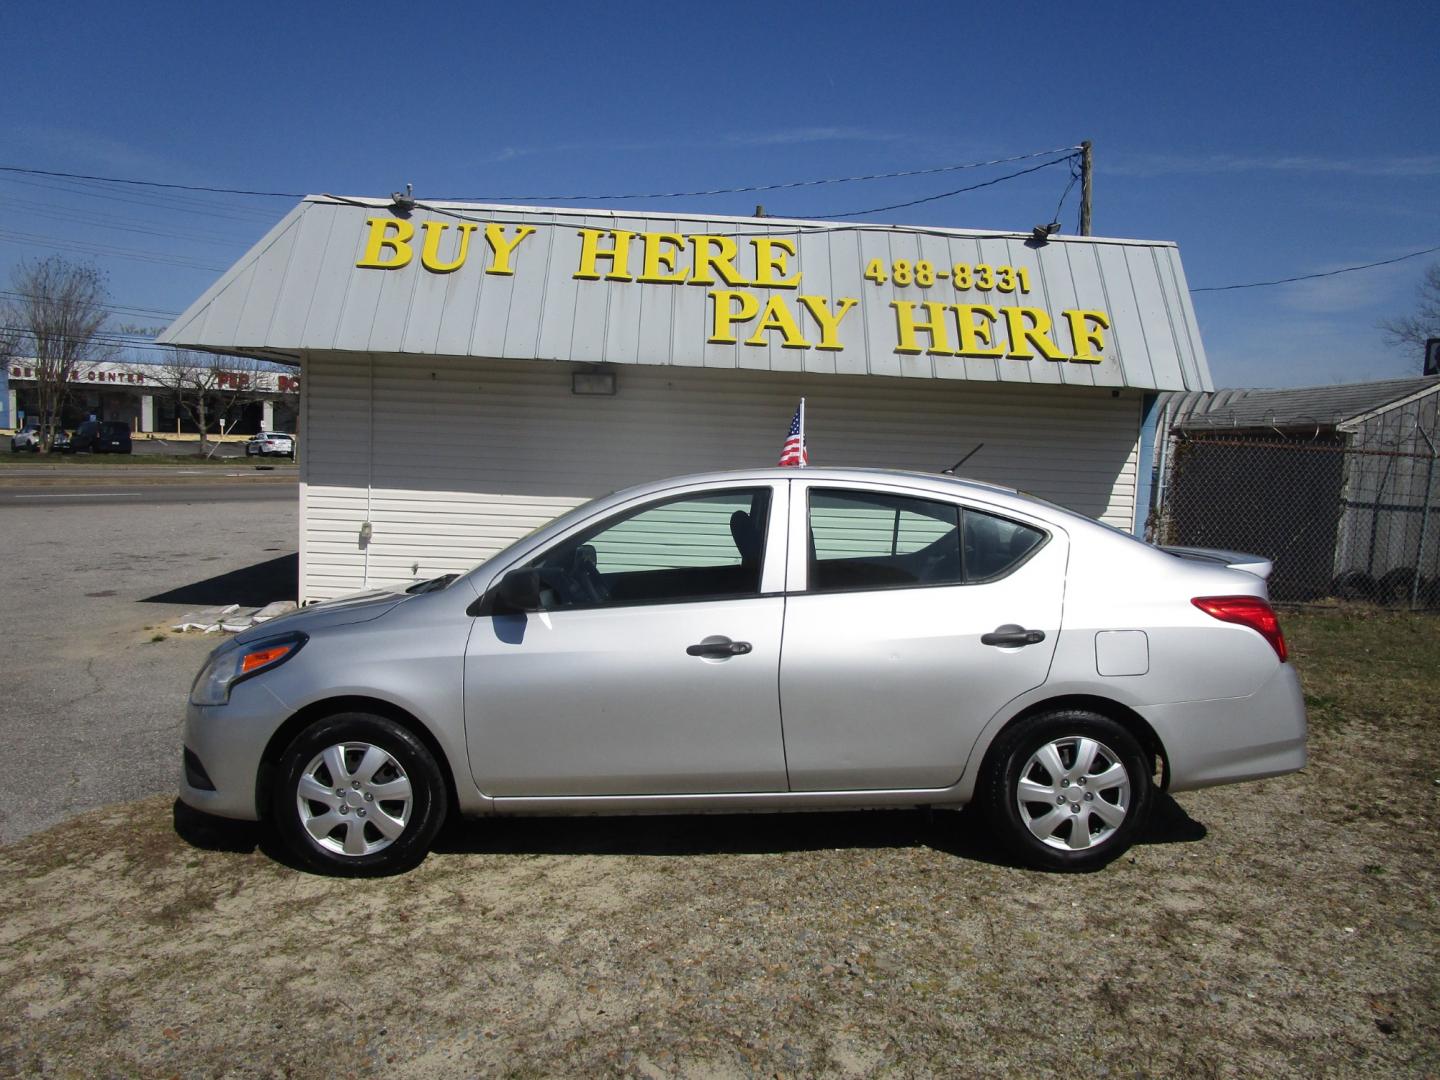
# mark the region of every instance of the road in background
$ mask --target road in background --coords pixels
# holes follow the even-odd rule
[[[128,484],[119,478],[114,482],[101,485],[71,484],[50,486],[0,487],[0,506],[78,505],[165,504],[244,502],[270,502],[297,505],[297,485],[293,478],[285,482],[260,484],[233,483],[177,483],[157,484],[140,477]]]
[[[170,633],[169,624],[185,611],[215,603],[295,597],[297,502],[293,476],[278,482],[167,483],[130,476],[128,470],[103,484],[49,488],[22,483],[0,486],[0,723],[0,744],[5,747],[5,782],[0,785],[0,843],[8,843],[88,808],[176,790],[180,758],[180,724],[190,683],[217,636]]]

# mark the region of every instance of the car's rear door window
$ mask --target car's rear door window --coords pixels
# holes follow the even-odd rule
[[[1046,534],[1039,529],[994,515],[966,508],[963,513],[963,554],[966,581],[974,583],[992,580],[1006,575],[1023,563],[1046,540]]]
[[[954,504],[888,494],[846,490],[812,489],[809,498],[809,589],[823,591],[960,583],[962,576],[960,537],[960,508]]]
[[[942,501],[861,490],[813,488],[808,495],[809,591],[837,591],[981,583],[1002,577],[1019,567],[1047,538],[1042,530],[999,516]]]

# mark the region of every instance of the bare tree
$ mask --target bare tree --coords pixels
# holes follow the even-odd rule
[[[41,425],[41,452],[50,451],[62,409],[70,395],[72,377],[78,365],[102,361],[115,351],[100,336],[108,318],[108,291],[103,274],[95,267],[54,256],[20,263],[10,278],[15,299],[7,300],[0,309],[6,331],[14,336],[11,346],[18,357],[28,354],[33,360]]]
[[[1428,268],[1417,290],[1418,309],[1414,315],[1386,320],[1380,324],[1390,344],[1405,348],[1414,347],[1422,356],[1428,338],[1440,338],[1440,262]]]
[[[192,350],[174,349],[170,357],[156,372],[156,376],[173,394],[178,411],[187,416],[199,433],[201,454],[207,453],[211,425],[222,421],[234,407],[255,398],[262,366],[259,361],[250,358],[225,356]]]

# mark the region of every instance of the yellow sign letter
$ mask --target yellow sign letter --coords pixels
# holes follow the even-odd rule
[[[759,303],[756,297],[745,292],[718,290],[708,294],[714,305],[713,332],[708,341],[715,344],[734,344],[737,340],[732,327],[735,322],[747,322],[755,318],[759,311]]]
[[[355,265],[360,268],[398,269],[407,265],[413,259],[413,250],[409,243],[414,234],[414,227],[408,220],[376,217],[367,219],[366,223],[370,229],[364,255]],[[382,260],[381,254],[387,248],[393,253],[393,257]]]
[[[607,281],[632,281],[633,277],[628,270],[629,244],[635,234],[631,231],[619,230],[606,231],[593,229],[582,229],[577,232],[582,238],[582,249],[579,268],[573,276],[577,279],[597,280],[601,277],[596,264],[601,259],[609,260],[612,268],[604,276]],[[609,249],[600,249],[599,240],[606,235],[614,237],[614,246]]]
[[[1030,360],[1035,356],[1028,347],[1033,344],[1048,361],[1063,361],[1069,358],[1049,339],[1051,324],[1048,314],[1040,309],[1028,307],[1007,307],[1002,309],[1006,320],[1010,344],[1007,358]]]
[[[522,240],[537,231],[531,226],[518,226],[513,240],[507,240],[504,226],[492,223],[486,225],[486,237],[493,254],[491,265],[485,270],[486,274],[513,275],[514,271],[510,263],[511,256]]]
[[[708,272],[713,268],[719,272],[721,279],[730,286],[742,286],[750,284],[735,268],[734,263],[738,250],[736,242],[730,237],[708,234],[697,234],[689,238],[695,250],[693,270],[690,285],[714,285],[716,280]]]
[[[645,283],[679,283],[685,281],[687,270],[676,271],[677,258],[686,245],[684,237],[676,234],[660,233],[643,233],[643,269],[638,281]]]
[[[436,273],[448,273],[459,269],[466,262],[470,234],[478,228],[476,224],[464,223],[458,225],[459,237],[456,258],[448,263],[441,263],[439,256],[439,245],[448,224],[434,221],[424,221],[422,225],[424,240],[422,255],[422,264],[426,269]]]
[[[756,269],[754,283],[757,287],[794,289],[799,286],[802,275],[798,272],[788,278],[783,276],[787,273],[786,255],[795,256],[797,252],[794,241],[777,237],[758,237],[748,241],[755,249]]]
[[[1004,351],[1002,347],[994,346],[994,330],[993,325],[999,316],[997,310],[991,305],[978,304],[974,305],[955,305],[954,309],[960,338],[959,355],[970,357],[1001,357]],[[976,315],[987,321],[976,322]]]
[[[769,344],[764,336],[770,330],[780,330],[782,335],[781,347],[808,349],[809,345],[800,332],[799,327],[783,296],[776,295],[769,298],[762,314],[761,321],[753,335],[746,341],[746,345],[763,346]]]
[[[814,347],[824,350],[841,351],[843,347],[838,338],[839,325],[848,312],[857,305],[858,300],[851,298],[842,298],[837,301],[837,308],[832,315],[826,298],[822,296],[800,295],[798,299],[810,313],[822,330],[820,342]]]
[[[892,301],[889,306],[896,310],[898,337],[898,343],[894,351],[898,353],[918,354],[923,351],[932,355],[956,355],[950,345],[946,323],[946,305],[935,301],[923,302],[930,319],[918,322],[915,318],[916,301]],[[930,336],[930,348],[922,350],[917,338],[918,331]]]
[[[1069,323],[1074,345],[1073,361],[1100,363],[1104,358],[1095,354],[1104,350],[1103,330],[1110,328],[1110,323],[1105,313],[1099,311],[1077,310],[1067,310],[1063,313]],[[1093,327],[1086,325],[1093,322]]]

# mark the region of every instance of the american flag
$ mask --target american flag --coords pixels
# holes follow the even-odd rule
[[[805,441],[804,430],[804,415],[805,405],[803,397],[793,416],[779,461],[780,466],[805,467],[808,463],[808,452]]]

